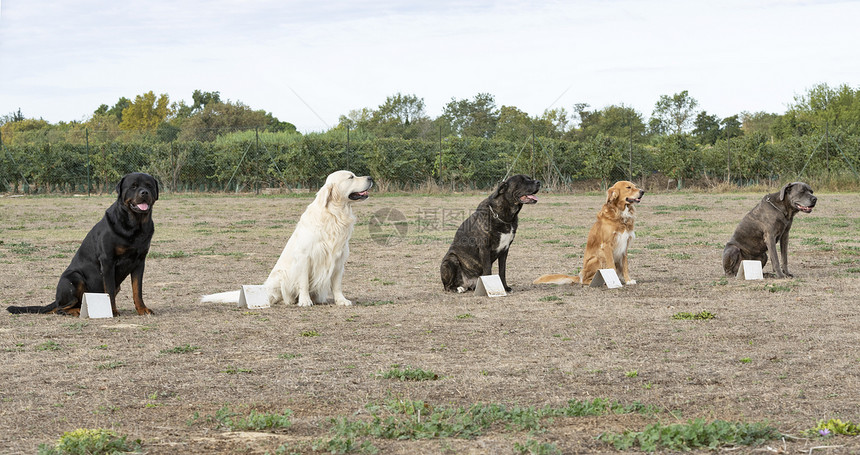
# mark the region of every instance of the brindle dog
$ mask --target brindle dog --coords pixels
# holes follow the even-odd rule
[[[441,263],[441,278],[445,291],[461,292],[474,289],[479,277],[491,274],[492,264],[498,260],[498,274],[506,291],[512,291],[506,281],[506,260],[518,226],[518,214],[524,204],[534,204],[538,201],[534,195],[540,190],[540,182],[525,175],[515,175],[500,184],[490,196],[479,204],[475,212],[458,227],[452,244]]]

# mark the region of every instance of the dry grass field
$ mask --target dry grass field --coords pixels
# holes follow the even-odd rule
[[[597,436],[657,428],[683,428],[691,421],[766,424],[783,436],[750,446],[728,441],[724,447],[742,453],[816,453],[859,453],[858,436],[814,436],[809,432],[821,419],[860,422],[860,282],[860,194],[822,193],[814,213],[796,215],[790,251],[792,279],[749,281],[724,278],[720,262],[722,248],[739,220],[763,194],[648,193],[638,208],[636,236],[630,256],[631,274],[638,284],[614,290],[530,284],[541,273],[577,273],[587,232],[604,197],[598,192],[572,195],[541,194],[538,205],[524,207],[508,262],[509,296],[497,298],[442,293],[438,267],[456,228],[485,195],[379,195],[356,205],[358,219],[344,281],[345,293],[356,305],[283,306],[254,310],[198,303],[199,296],[264,281],[311,196],[164,195],[154,208],[156,229],[144,279],[144,299],[156,315],[139,317],[133,310],[130,281],[123,284],[118,300],[119,318],[86,320],[54,315],[0,315],[0,453],[35,453],[40,445],[54,446],[66,431],[105,428],[139,442],[142,453],[472,453],[476,454],[637,452],[640,445],[621,451]],[[0,305],[49,304],[58,279],[82,239],[114,198],[95,197],[0,197]]]

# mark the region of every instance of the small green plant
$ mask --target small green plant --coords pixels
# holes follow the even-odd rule
[[[644,246],[644,248],[649,249],[665,249],[669,247],[666,245],[655,243],[649,243]]]
[[[198,346],[194,346],[187,344],[182,345],[174,347],[170,349],[161,350],[160,353],[165,354],[185,354],[194,352],[200,349]]]
[[[545,302],[552,302],[561,301],[562,299],[563,298],[553,295],[548,295],[550,296],[541,297],[538,301]]]
[[[364,302],[359,303],[360,306],[376,306],[393,304],[394,302],[390,300],[382,300],[378,301]]]
[[[818,246],[823,245],[827,245],[827,242],[820,238],[816,237],[812,237],[810,238],[806,238],[802,240],[801,239],[801,244],[806,245]]]
[[[852,423],[851,421],[844,422],[840,419],[831,419],[827,420],[819,420],[814,428],[807,431],[807,433],[820,436],[841,435],[856,436],[860,435],[860,425]]]
[[[687,260],[692,258],[693,257],[691,254],[687,253],[680,253],[676,252],[674,253],[667,253],[666,256],[668,258],[678,260]]]
[[[121,361],[110,361],[110,362],[103,364],[98,365],[96,369],[103,370],[109,370],[119,368],[125,365],[125,363]]]
[[[625,372],[625,376],[629,378],[635,378],[639,376],[638,370],[633,370]]]
[[[168,252],[166,253],[154,251],[148,253],[148,257],[153,259],[170,258],[168,259],[177,258],[182,258],[189,257],[192,255],[181,250],[180,251]]]
[[[244,374],[253,373],[252,369],[243,368],[232,366],[228,366],[223,372],[222,370],[223,373],[230,374]]]
[[[728,280],[726,276],[723,276],[719,279],[711,282],[710,285],[713,286],[725,286],[728,284]]]
[[[705,207],[693,204],[683,204],[674,208],[675,210],[680,211],[706,211],[709,210]]]
[[[773,284],[767,284],[766,286],[765,284],[765,289],[772,293],[781,292],[788,292],[792,290],[792,287],[787,285]]]
[[[71,330],[72,331],[78,332],[82,332],[83,328],[87,326],[89,324],[86,322],[73,322],[75,323],[64,324],[63,326]]]
[[[467,319],[474,318],[473,314],[465,313],[464,314],[461,314],[454,316],[458,319]]]
[[[708,320],[713,319],[716,317],[713,313],[706,311],[702,311],[698,313],[683,312],[675,313],[672,317],[672,319],[681,320]]]
[[[613,445],[617,450],[626,450],[636,446],[646,452],[655,452],[659,450],[670,451],[686,451],[702,448],[714,450],[720,447],[731,445],[757,445],[769,440],[776,439],[781,436],[778,431],[764,423],[741,423],[718,420],[709,423],[702,419],[695,419],[683,424],[664,425],[660,423],[649,425],[641,432],[627,431],[620,434],[610,432],[599,435],[598,439]]]
[[[751,363],[752,361],[752,359],[748,357],[744,357],[744,358],[739,359],[740,362],[746,364]]]
[[[55,342],[51,340],[44,343],[38,345],[34,348],[38,351],[50,351],[59,350],[61,349],[60,345]]]
[[[78,429],[64,434],[54,446],[43,444],[38,447],[38,455],[83,455],[141,452],[141,440],[127,441],[127,436],[120,436],[110,430],[104,429]]]
[[[205,422],[215,425],[215,429],[222,428],[226,428],[232,431],[279,429],[289,428],[291,425],[290,417],[293,411],[286,409],[282,414],[261,413],[252,409],[248,415],[242,416],[238,413],[231,410],[229,405],[225,405],[216,411],[214,415],[209,415],[205,416]],[[200,417],[196,413],[191,422],[195,421]]]
[[[319,332],[318,331],[311,329],[313,330],[309,330],[301,332],[301,336],[304,337],[315,337],[320,336]]]
[[[402,381],[421,381],[436,380],[440,378],[439,375],[431,371],[408,366],[401,368],[401,365],[393,365],[388,371],[379,373],[379,376],[385,379],[398,379]]]
[[[9,244],[10,249],[13,253],[26,256],[37,252],[40,248],[31,244],[27,242],[22,242],[18,243],[13,243]]]

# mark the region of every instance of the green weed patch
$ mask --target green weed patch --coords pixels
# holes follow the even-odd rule
[[[712,450],[728,446],[751,446],[760,444],[766,441],[779,438],[781,433],[764,423],[743,423],[718,420],[709,423],[702,419],[689,420],[686,424],[677,424],[665,425],[658,423],[647,426],[643,431],[626,431],[620,434],[616,433],[604,433],[599,436],[599,440],[609,443],[619,450],[626,450],[636,447],[643,451],[650,452],[655,452],[659,450],[670,451],[686,451],[706,448]]]
[[[110,430],[104,429],[78,429],[64,434],[54,446],[43,444],[38,447],[38,455],[81,455],[127,453],[139,453],[141,449],[141,440],[127,441],[127,436],[120,436]]]
[[[708,320],[713,319],[717,316],[709,311],[702,311],[697,313],[684,312],[680,312],[676,313],[672,316],[672,319],[681,320]]]
[[[386,379],[397,379],[403,381],[423,381],[436,380],[440,378],[440,376],[432,371],[415,368],[408,366],[401,368],[400,365],[393,365],[389,370],[378,374],[379,377]]]
[[[290,418],[292,415],[292,411],[288,409],[279,414],[263,413],[252,410],[245,416],[233,411],[226,405],[216,411],[214,415],[208,415],[204,417],[204,422],[215,425],[215,429],[226,428],[232,431],[246,431],[251,430],[255,431],[277,429],[285,429],[291,426]],[[199,421],[199,414],[195,413],[191,423]]]

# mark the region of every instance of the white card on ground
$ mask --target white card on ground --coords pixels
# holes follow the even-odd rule
[[[266,286],[262,285],[243,285],[240,292],[238,307],[252,309],[270,308],[270,303]]]
[[[506,292],[499,275],[490,275],[486,276],[480,276],[476,284],[475,294],[479,296],[487,296],[492,297],[507,296]]]
[[[82,303],[79,317],[84,318],[112,318],[113,314],[109,295],[104,293],[84,293],[82,299]]]
[[[599,269],[597,275],[596,273],[589,287],[600,287],[605,284],[607,288],[611,289],[623,287],[617,275],[615,269]]]
[[[763,280],[763,274],[761,261],[753,260],[743,260],[739,268],[737,276],[738,278],[742,278],[746,280]]]

